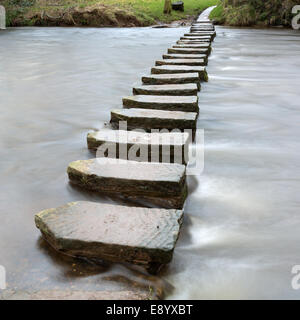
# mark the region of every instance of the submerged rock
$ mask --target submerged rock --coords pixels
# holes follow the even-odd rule
[[[61,207],[44,210],[35,216],[35,221],[37,228],[39,228],[44,238],[57,250],[62,253],[77,257],[82,257],[95,260],[100,259],[115,262],[126,262],[143,266],[150,270],[155,271],[162,265],[169,263],[172,259],[174,247],[178,238],[183,216],[182,210],[169,210],[163,209],[131,207],[82,201],[69,203]]]

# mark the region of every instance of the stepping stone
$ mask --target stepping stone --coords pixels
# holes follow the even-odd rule
[[[197,39],[195,40],[179,40],[175,43],[180,44],[199,44],[206,43],[211,44],[210,40],[208,39]]]
[[[67,288],[59,290],[41,290],[37,291],[15,290],[6,290],[2,294],[0,291],[0,300],[66,300],[156,300],[159,298],[155,294],[150,292],[146,290],[140,290],[134,287],[134,283],[130,289],[131,290],[121,291],[115,291],[101,290],[87,291],[71,290]]]
[[[200,22],[196,22],[192,23],[192,26],[214,26],[213,23],[211,23],[207,21],[204,21]]]
[[[181,39],[179,40],[199,40],[203,39],[202,36],[184,36],[179,38]],[[211,36],[211,41],[213,41],[213,37],[211,35],[210,38]]]
[[[161,74],[180,73],[191,73],[198,72],[200,79],[204,81],[208,81],[208,76],[206,70],[206,68],[202,66],[179,66],[165,65],[163,66],[157,66],[152,68],[151,71],[152,74]],[[181,50],[179,49],[173,49],[176,50]]]
[[[195,37],[202,36],[200,37],[204,36],[208,36],[215,37],[216,33],[217,32],[209,31],[203,31],[199,32],[201,31],[197,32],[199,31],[195,32],[185,33],[184,36],[190,36],[194,37],[193,36]]]
[[[177,48],[184,49],[188,48],[195,49],[207,48],[208,52],[207,53],[209,56],[211,52],[211,47],[210,45],[202,44],[175,44],[177,45],[173,45],[172,48],[176,48],[177,50]]]
[[[140,95],[136,95],[134,96],[129,96],[122,99],[124,108],[134,108],[149,109],[153,109],[173,111],[198,112],[199,111],[198,102],[198,96],[172,96]]]
[[[176,48],[208,48],[208,49],[210,48],[210,44],[202,43],[197,44],[191,43],[193,44],[189,44],[183,43],[185,44],[176,44],[171,47]]]
[[[169,95],[180,96],[178,95],[185,96],[197,96],[198,89],[197,84],[191,83],[186,83],[188,84],[184,84],[162,85],[145,85],[137,86],[133,88],[133,94],[138,95]]]
[[[188,160],[189,136],[188,132],[155,132],[151,133],[135,131],[104,129],[94,132],[88,133],[87,140],[88,148],[94,150],[98,149],[97,156],[98,158],[100,156],[98,148],[102,146],[101,154],[103,154],[108,157],[145,162],[161,162],[187,164]]]
[[[153,205],[165,208],[179,209],[183,208],[184,202],[187,196],[187,190],[185,169],[185,165],[173,163],[161,163],[132,161],[120,159],[104,158],[93,158],[95,159],[73,161],[69,165],[67,171],[70,182],[77,185],[82,188],[103,194],[119,197],[131,200],[137,203],[143,203],[146,205]],[[103,213],[98,211],[100,216]]]
[[[169,55],[171,53],[191,54],[209,54],[209,49],[207,48],[169,48],[168,51]]]
[[[199,91],[201,87],[199,75],[198,73],[182,73],[180,74],[161,74],[145,76],[142,77],[142,82],[145,84],[161,85],[168,84],[176,84],[195,83],[197,86]]]
[[[173,253],[179,234],[183,218],[183,214],[182,210],[172,210],[149,208],[130,207],[84,201],[72,202],[60,207],[45,210],[35,215],[35,224],[49,244],[61,253],[76,257],[89,259],[93,261],[101,260],[124,263],[125,262],[145,266],[148,270],[157,271],[159,266],[169,263],[172,259]]]
[[[208,19],[201,19],[203,20],[198,20],[192,23],[194,24],[192,25],[196,24],[194,25],[203,24],[209,24],[213,25],[213,23]]]
[[[111,124],[114,129],[119,129],[120,122],[126,121],[128,130],[141,129],[151,132],[154,129],[167,129],[169,130],[178,129],[182,131],[186,130],[191,130],[194,132],[196,129],[197,117],[197,113],[191,112],[171,111],[148,109],[138,109],[133,108],[131,109],[115,109],[111,111]]]
[[[190,40],[198,41],[211,42],[212,38],[212,36],[210,35],[204,35],[202,36],[197,36],[197,39],[196,39],[192,36],[191,35],[192,39]],[[192,33],[193,35],[195,34],[193,33]]]
[[[215,28],[213,27],[191,27],[190,30],[193,31],[201,31],[199,32],[204,31],[215,31]]]
[[[162,60],[157,60],[155,64],[156,66],[165,65],[181,65],[200,66],[206,66],[207,64],[204,59],[166,59]]]
[[[206,54],[164,54],[163,57],[163,59],[203,59],[207,65],[207,63],[208,59]]]

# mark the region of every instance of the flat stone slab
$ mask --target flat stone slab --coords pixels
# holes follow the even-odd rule
[[[212,36],[210,35],[201,35],[196,37],[192,36],[186,36],[189,37],[191,38],[191,40],[198,41],[207,41],[211,42],[212,40]],[[193,35],[196,33],[190,33],[188,34],[193,34]]]
[[[171,111],[148,109],[137,109],[134,108],[130,109],[116,109],[111,111],[111,123],[114,128],[119,129],[119,121],[126,121],[129,130],[136,129],[143,129],[149,132],[153,129],[166,129],[170,130],[177,129],[183,130],[187,129],[196,130],[197,113],[191,112]]]
[[[197,72],[199,74],[200,80],[207,81],[208,81],[208,77],[205,66],[179,66],[165,65],[163,66],[157,66],[152,68],[151,71],[152,74],[162,74],[181,73],[193,73]],[[176,50],[182,50],[180,49],[173,49]]]
[[[209,43],[210,45],[210,42],[211,44],[210,39],[199,39],[193,40],[194,39],[190,40],[179,40],[175,43],[180,44],[194,44]]]
[[[186,54],[206,54],[208,55],[210,51],[208,48],[169,48],[168,51],[169,54],[173,53]]]
[[[143,162],[161,162],[185,164],[188,162],[189,134],[188,132],[155,132],[151,133],[135,131],[104,129],[89,133],[88,133],[87,139],[88,149],[96,150],[101,146],[106,149],[101,151],[102,155],[108,149],[110,150],[105,155],[109,157],[118,158],[128,160],[133,160]],[[99,157],[99,151],[96,156]]]
[[[171,47],[176,48],[210,48],[210,44],[204,43],[193,43],[191,44],[183,43],[181,44],[176,44]]]
[[[202,36],[184,36],[180,37],[180,40],[199,40],[203,39]],[[213,41],[213,36],[209,36],[211,37],[211,41]]]
[[[194,37],[201,36],[211,36],[213,39],[216,35],[216,32],[214,31],[192,31],[194,32],[186,33],[185,32],[184,36],[196,36]]]
[[[172,95],[177,96],[175,95],[188,96],[197,96],[198,90],[197,84],[193,83],[189,83],[185,84],[174,84],[166,85],[168,84],[162,85],[145,85],[137,86],[133,88],[133,94],[138,95]]]
[[[212,21],[211,23],[209,19],[201,19],[203,20],[198,20],[192,23],[194,25],[209,24],[213,25]]]
[[[201,87],[199,75],[198,73],[179,73],[177,74],[154,74],[147,76],[143,76],[141,81],[145,84],[161,85],[168,84],[176,84],[195,83],[197,86],[199,91]]]
[[[207,64],[208,58],[206,54],[205,54],[163,54],[163,59],[203,59]]]
[[[124,108],[137,108],[154,109],[174,111],[199,112],[198,101],[198,96],[172,96],[140,95],[136,95],[134,96],[129,96],[122,99]]]
[[[85,189],[118,197],[122,197],[136,201],[147,202],[165,208],[172,208],[181,209],[187,196],[187,191],[185,170],[185,166],[181,164],[172,163],[142,162],[108,158],[93,158],[95,159],[73,161],[69,165],[67,170],[69,181]]]
[[[215,31],[215,28],[213,27],[191,27],[190,30],[193,31],[201,31],[199,32],[204,31]]]
[[[173,253],[179,234],[183,216],[182,210],[169,210],[154,208],[141,208],[83,201],[69,203],[63,206],[42,211],[35,216],[35,223],[37,227],[41,231],[42,235],[50,245],[60,252],[71,256],[97,260],[104,260],[114,262],[125,262],[140,265],[149,268],[169,263],[172,259]]]
[[[136,289],[124,291],[87,291],[71,290],[67,289],[65,290],[44,290],[31,292],[19,290],[18,291],[10,290],[4,290],[2,294],[0,292],[0,300],[147,300],[158,299],[149,292],[147,293]]]
[[[157,60],[155,64],[156,66],[165,65],[181,65],[198,66],[206,66],[207,64],[205,60],[203,59],[165,59],[163,60]]]

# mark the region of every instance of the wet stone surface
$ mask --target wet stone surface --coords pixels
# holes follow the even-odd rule
[[[96,150],[101,146],[106,148],[100,153],[104,156],[125,159],[131,159],[137,161],[168,162],[187,163],[188,159],[189,133],[185,132],[170,132],[162,133],[158,132],[152,133],[133,131],[119,130],[103,129],[98,131],[89,133],[87,137],[88,149]],[[96,157],[100,156],[99,149]]]
[[[158,74],[154,74],[147,76],[143,76],[141,81],[145,84],[161,85],[166,84],[179,84],[192,83],[196,83],[199,91],[201,87],[199,74],[194,72],[184,73],[180,72],[182,73],[178,73]]]
[[[115,109],[111,111],[111,123],[114,128],[119,128],[120,121],[127,121],[127,125],[129,129],[135,129],[140,128],[149,131],[153,129],[170,129],[168,130],[179,129],[181,130],[190,129],[196,130],[197,114],[198,113],[190,112],[171,111],[148,109],[143,109],[134,108],[130,109]]]
[[[56,250],[68,255],[96,260],[105,260],[115,262],[126,262],[141,265],[147,268],[157,268],[161,265],[169,263],[172,258],[174,248],[179,235],[183,214],[182,210],[132,207],[83,201],[69,203],[61,207],[44,210],[35,216],[35,221],[37,228],[41,230],[42,235]]]
[[[198,96],[167,96],[157,95],[159,96],[153,95],[137,95],[133,96],[123,97],[123,108],[137,108],[154,109],[174,111],[199,112],[198,101]]]
[[[192,73],[196,72],[199,74],[200,80],[204,81],[208,81],[208,77],[205,66],[179,66],[165,65],[163,66],[157,66],[152,68],[151,71],[152,74],[161,74],[180,73]],[[181,49],[172,49],[175,50],[183,50]],[[187,50],[195,50],[193,49],[184,49]],[[194,51],[190,52],[193,53],[193,52]]]
[[[155,205],[159,205],[165,208],[182,208],[187,195],[186,179],[185,172],[185,166],[180,164],[130,161],[126,160],[109,158],[96,158],[87,160],[78,160],[70,163],[67,170],[69,181],[85,189],[118,197],[122,196],[132,199],[142,199]]]
[[[199,66],[205,66],[206,64],[205,60],[203,59],[166,59],[162,60],[157,60],[155,64],[157,65],[155,66],[166,65],[180,65]]]
[[[173,53],[190,54],[209,54],[209,49],[207,48],[169,48],[168,51],[169,54]]]
[[[137,95],[141,94],[142,95],[173,95],[190,96],[197,95],[198,91],[198,88],[196,84],[192,83],[188,83],[186,84],[174,84],[166,85],[168,84],[162,85],[147,85],[135,86],[133,89],[133,94]]]

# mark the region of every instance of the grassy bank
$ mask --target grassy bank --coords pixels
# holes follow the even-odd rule
[[[163,13],[164,0],[0,0],[0,3],[6,7],[7,13],[7,26],[52,25],[108,26],[145,26],[160,23],[169,23],[173,21],[195,17],[201,12],[208,7],[216,4],[219,0],[184,0],[185,12],[174,11],[169,15]]]
[[[299,0],[264,0],[266,1],[258,0],[220,0],[217,7],[212,12],[210,18],[219,23],[234,26],[259,26],[263,27],[270,26],[291,26],[292,15],[291,11],[293,6],[299,4]]]

